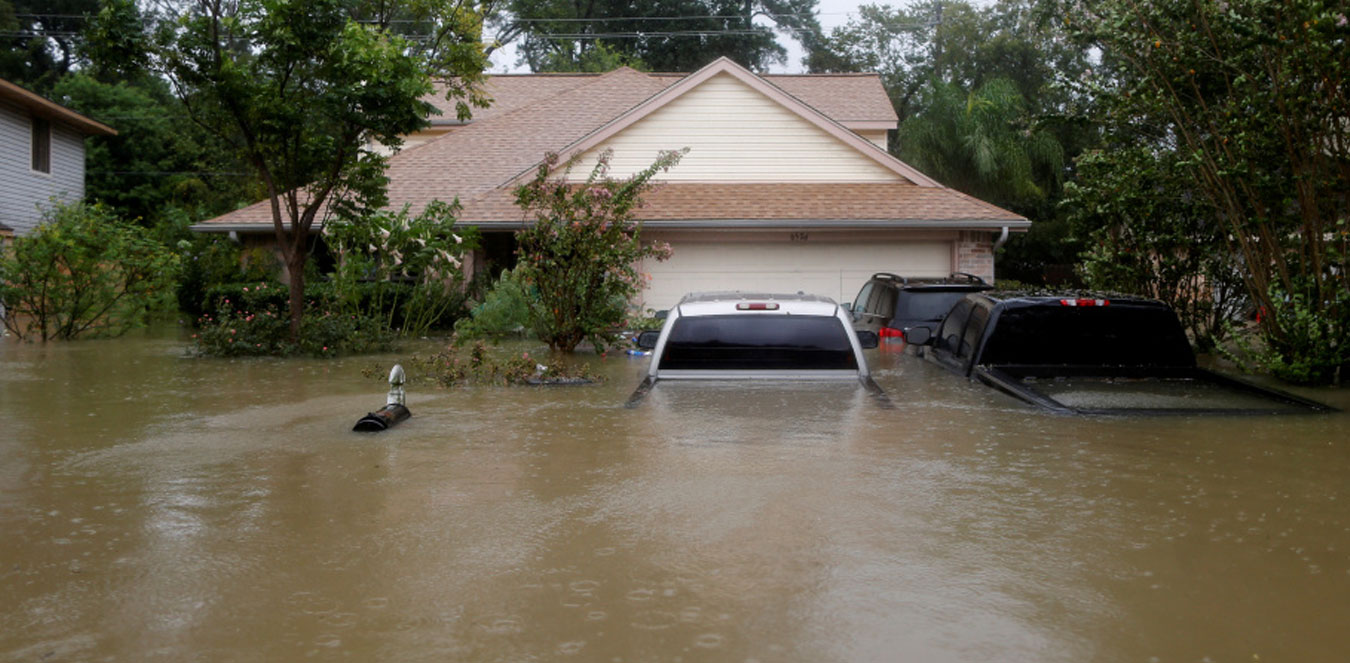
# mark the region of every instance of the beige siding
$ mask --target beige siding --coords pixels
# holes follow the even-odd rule
[[[856,132],[861,136],[884,150],[888,150],[888,130],[867,130]]]
[[[689,147],[690,151],[678,166],[660,177],[669,180],[738,182],[787,181],[894,181],[903,178],[769,98],[727,74],[719,74],[662,107],[586,154],[573,172],[578,175],[589,173],[598,154],[607,147],[615,149],[610,176],[628,176],[651,164],[659,151]]]
[[[642,308],[669,309],[687,292],[715,290],[734,290],[768,292],[803,292],[828,296],[838,301],[851,301],[867,278],[880,270],[910,276],[945,276],[953,270],[953,233],[915,233],[902,231],[865,233],[781,230],[756,232],[644,233],[644,238],[668,241],[673,249],[672,258],[666,262],[646,261],[639,268],[650,277],[649,286],[642,294]]]

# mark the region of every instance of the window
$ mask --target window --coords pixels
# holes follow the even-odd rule
[[[856,370],[858,365],[850,343],[849,333],[837,318],[829,316],[781,315],[716,315],[679,318],[670,331],[660,363],[661,369],[705,370]]]
[[[974,353],[984,332],[989,315],[989,311],[983,307],[977,306],[972,309],[968,322],[965,327],[958,355],[963,358],[968,358]]]
[[[961,338],[960,336],[969,316],[973,303],[969,300],[962,300],[952,310],[943,321],[936,344],[938,348],[954,353],[958,350]]]
[[[51,126],[50,121],[44,118],[32,117],[31,122],[32,131],[31,140],[31,169],[38,172],[51,173]]]
[[[868,301],[875,286],[873,282],[869,281],[863,287],[855,299],[853,306],[853,311],[858,314],[864,313],[867,309]]]

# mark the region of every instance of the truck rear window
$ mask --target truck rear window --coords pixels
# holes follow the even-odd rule
[[[837,318],[829,316],[765,315],[686,316],[675,321],[658,362],[661,370],[858,370],[857,364],[846,328]]]
[[[978,362],[985,365],[1054,365],[1151,366],[1183,367],[1194,366],[1194,355],[1174,313],[1167,308],[1118,305],[1103,307],[1071,307],[1047,305],[1006,309],[1002,312]]]

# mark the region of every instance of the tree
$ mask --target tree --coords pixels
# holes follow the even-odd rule
[[[224,142],[193,124],[185,108],[161,78],[143,74],[113,83],[102,82],[84,73],[71,73],[56,83],[51,98],[74,110],[113,125],[119,132],[114,136],[98,136],[86,139],[86,199],[110,206],[122,217],[151,228],[168,222],[176,212],[188,211],[197,217],[222,213],[261,195],[248,175],[248,169]]]
[[[530,316],[537,335],[553,349],[571,353],[580,342],[589,339],[599,348],[613,341],[614,330],[625,321],[628,301],[645,285],[635,263],[644,258],[667,259],[670,246],[641,242],[639,225],[633,222],[633,213],[641,204],[641,195],[652,187],[652,177],[676,165],[687,150],[663,152],[651,166],[623,181],[607,178],[611,152],[605,151],[584,183],[575,186],[566,178],[576,158],[561,165],[558,155],[549,153],[537,170],[534,180],[516,189],[516,204],[535,217],[532,226],[517,232],[519,264],[516,275],[537,291],[530,305]]]
[[[0,77],[22,85],[40,94],[46,95],[59,78],[72,69],[79,61],[78,45],[85,18],[98,10],[100,0],[0,0]]]
[[[529,65],[532,71],[588,71],[583,63],[594,60],[593,51],[604,48],[631,61],[641,62],[654,71],[693,71],[724,55],[749,68],[759,70],[784,61],[787,52],[775,41],[775,30],[810,41],[821,31],[814,17],[816,0],[659,0],[637,4],[626,0],[600,0],[584,3],[556,0],[510,0],[500,38],[504,43],[520,38],[521,62]],[[754,23],[759,16],[772,22],[775,28]]]
[[[120,219],[104,207],[76,204],[54,206],[44,212],[44,221],[33,234],[15,239],[9,252],[0,252],[0,300],[9,308],[2,324],[18,337],[45,341],[53,339],[70,340],[82,336],[118,336],[141,322],[149,305],[170,294],[178,265],[177,256],[133,225]]]
[[[1262,311],[1260,333],[1277,374],[1308,381],[1334,381],[1350,359],[1350,193],[1350,83],[1345,78],[1350,69],[1350,26],[1343,3],[1234,0],[1218,3],[1198,3],[1182,0],[1111,0],[1097,3],[1065,2],[1065,16],[1080,40],[1101,50],[1105,66],[1095,82],[1100,116],[1125,139],[1161,152],[1172,151],[1191,188],[1206,199],[1241,272],[1249,295]]]
[[[432,92],[432,76],[444,79],[448,97],[459,99],[459,115],[468,117],[470,104],[485,104],[481,91],[485,58],[479,43],[482,17],[479,5],[453,3],[448,0],[409,4],[345,2],[341,0],[198,0],[173,19],[162,21],[155,34],[155,64],[168,76],[196,121],[229,141],[257,175],[268,197],[277,242],[289,277],[291,332],[298,337],[304,308],[304,274],[311,228],[329,214],[365,214],[385,206],[384,157],[369,147],[375,142],[394,147],[401,145],[400,137],[426,126],[433,107],[422,99]],[[392,24],[416,34],[416,41],[394,34]]]
[[[1161,152],[1144,145],[1124,145],[1083,155],[1078,164],[1079,181],[1067,184],[1064,204],[1075,231],[1088,240],[1080,268],[1087,284],[1092,288],[1141,294],[1165,301],[1174,308],[1193,342],[1202,349],[1212,349],[1223,337],[1229,325],[1247,305],[1238,268],[1227,249],[1224,237],[1226,231],[1208,200],[1194,191],[1176,152]]]
[[[948,186],[997,204],[1018,207],[1043,199],[1049,185],[1057,184],[1063,165],[1063,150],[1053,136],[1033,125],[1028,117],[1023,99],[1013,83],[1006,79],[991,79],[976,90],[967,92],[954,84],[938,84],[926,108],[902,123],[898,135],[901,158]]]

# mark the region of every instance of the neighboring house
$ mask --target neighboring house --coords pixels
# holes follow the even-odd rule
[[[464,206],[459,222],[482,229],[485,247],[475,256],[477,264],[510,264],[514,241],[511,232],[530,221],[513,203],[513,188],[531,179],[545,151],[583,155],[571,177],[583,180],[600,152],[613,148],[611,177],[624,177],[647,167],[661,150],[691,148],[679,165],[657,178],[663,182],[636,214],[644,225],[643,238],[670,242],[674,256],[667,262],[647,261],[640,269],[653,277],[641,303],[647,308],[668,308],[685,292],[699,290],[807,291],[848,302],[871,273],[883,271],[916,276],[937,276],[964,270],[992,280],[994,243],[1031,225],[1027,219],[943,186],[886,153],[887,132],[897,127],[897,118],[877,75],[757,75],[723,57],[693,74],[647,74],[624,68],[603,74],[508,75],[491,77],[488,89],[495,103],[467,122],[438,119],[428,131],[408,138],[408,146],[389,161],[389,198],[395,208],[409,203],[416,212],[432,200],[460,198]],[[267,237],[272,233],[268,206],[259,203],[194,226],[195,230]],[[455,115],[447,102],[436,100],[450,119]]]
[[[0,78],[0,227],[7,227],[18,236],[27,235],[41,220],[40,206],[49,206],[53,198],[73,202],[84,198],[85,160],[84,137],[92,135],[117,135],[115,130]]]

